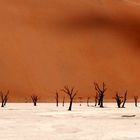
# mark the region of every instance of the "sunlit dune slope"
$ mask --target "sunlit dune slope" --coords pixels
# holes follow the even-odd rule
[[[63,0],[1,0],[0,2],[0,89],[4,91],[9,89],[11,93],[11,99],[16,101],[25,100],[23,99],[34,93],[39,95],[42,99],[48,99],[52,100],[56,89],[60,89],[65,85],[74,85],[79,91],[78,96],[82,96],[86,98],[89,96],[94,96],[95,92],[93,82],[96,81],[100,83],[103,81],[106,83],[108,89],[106,95],[106,99],[112,99],[116,90],[123,94],[127,88],[129,94],[129,98],[140,94],[139,85],[140,87],[140,48],[139,50],[140,42],[140,4],[132,3],[126,0],[116,0],[118,1],[110,0],[75,0],[73,1]]]

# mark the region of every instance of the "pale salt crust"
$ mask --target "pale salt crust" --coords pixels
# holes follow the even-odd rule
[[[73,109],[71,112],[67,110],[68,104],[63,108],[61,104],[58,108],[52,103],[39,103],[37,107],[35,107],[29,103],[24,104],[22,103],[10,103],[4,108],[0,108],[0,140],[140,140],[140,107],[136,107],[131,103],[126,103],[126,108],[122,108],[118,109],[115,103],[105,103],[105,108],[96,108],[91,105],[95,104],[89,104],[92,106],[88,107],[83,103],[81,107],[79,104],[73,104]],[[121,117],[124,116],[128,116],[135,115],[137,116],[133,117]]]

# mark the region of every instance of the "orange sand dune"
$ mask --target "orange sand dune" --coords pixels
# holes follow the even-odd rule
[[[79,91],[78,96],[88,97],[86,96],[94,96],[95,92],[93,82],[96,81],[100,83],[104,81],[108,88],[106,95],[106,99],[112,99],[116,90],[122,93],[127,89],[129,94],[129,98],[140,94],[139,85],[140,87],[140,48],[140,4],[137,4],[138,0],[132,3],[132,0],[105,0],[75,0],[73,1],[63,0],[2,0],[0,2],[0,82],[0,89],[4,91],[9,89],[11,93],[10,98],[16,101],[24,101],[24,98],[34,93],[40,95],[42,99],[47,99],[52,100],[55,95],[54,93],[56,89],[60,89],[65,85],[74,85]]]

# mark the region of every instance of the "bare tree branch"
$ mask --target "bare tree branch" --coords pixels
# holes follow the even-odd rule
[[[134,96],[135,106],[136,107],[137,107],[138,97],[139,96]]]
[[[56,100],[56,105],[58,108],[59,97],[59,95],[56,89],[56,98],[55,96]]]
[[[62,91],[68,95],[69,95],[70,101],[69,109],[67,110],[71,111],[72,107],[73,100],[77,94],[78,91],[74,91],[75,88],[73,87],[69,88],[71,87],[66,86],[65,85],[63,89],[60,90]]]
[[[38,105],[37,104],[37,102],[39,98],[37,95],[31,95],[31,98],[33,102],[34,106]]]
[[[98,84],[99,83],[94,82],[95,89],[97,92],[96,91],[95,102],[95,107],[97,103],[97,98],[98,100],[98,105],[100,105],[100,107],[103,107],[103,104],[104,94],[107,89],[106,87],[105,89],[105,85],[104,81],[101,89]]]
[[[2,91],[0,91],[1,103],[2,103],[1,106],[2,107],[6,106],[7,100],[8,102],[9,91],[9,89],[5,95]]]

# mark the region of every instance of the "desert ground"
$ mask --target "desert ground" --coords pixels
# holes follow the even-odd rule
[[[133,103],[127,103],[126,108],[122,108],[118,109],[115,103],[105,103],[105,107],[103,108],[94,107],[92,102],[88,108],[85,103],[80,107],[78,103],[73,104],[73,111],[67,111],[68,105],[67,103],[64,108],[60,103],[58,108],[54,103],[40,103],[35,107],[30,103],[10,103],[4,108],[0,108],[0,139],[3,140],[57,140],[115,140],[140,140],[140,133],[139,135],[140,129],[140,107],[135,107]],[[134,117],[125,117],[128,115],[137,115]]]
[[[24,98],[28,97],[32,94],[38,94],[45,100],[54,98],[53,92],[62,88],[66,85],[75,86],[78,91],[79,89],[79,96],[82,96],[86,98],[91,95],[94,91],[93,83],[96,82],[100,83],[105,82],[107,86],[107,91],[106,98],[111,99],[115,91],[123,93],[125,90],[129,90],[128,97],[131,100],[135,94],[136,95],[140,93],[139,85],[140,81],[139,74],[140,76],[140,68],[139,64],[140,60],[140,11],[139,0],[75,0],[73,1],[63,0],[0,0],[0,67],[0,90],[6,91],[10,90],[10,99],[15,102],[24,102]]]

